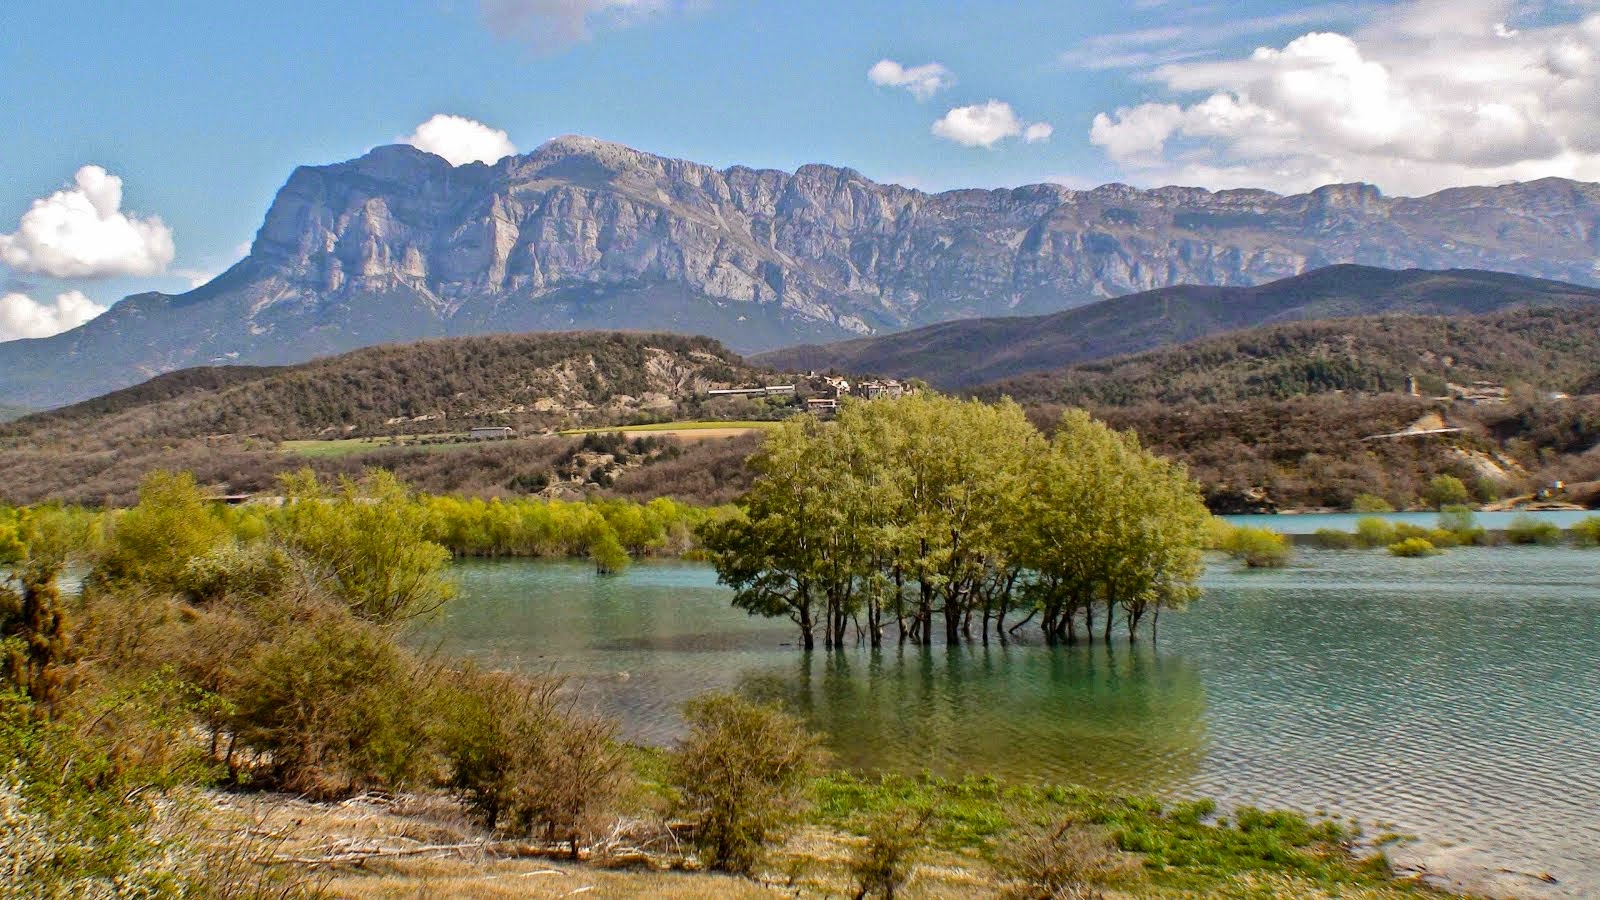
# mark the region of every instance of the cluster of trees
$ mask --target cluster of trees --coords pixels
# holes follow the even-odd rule
[[[1098,614],[1107,641],[1119,611],[1131,640],[1148,615],[1153,630],[1161,609],[1181,607],[1194,597],[1210,520],[1198,487],[1181,467],[1143,450],[1133,435],[1114,431],[1077,410],[1064,414],[1050,439],[1037,431],[1018,406],[919,395],[898,400],[846,405],[832,424],[804,418],[783,423],[750,461],[757,479],[742,501],[743,515],[707,523],[701,540],[722,581],[735,590],[734,604],[756,615],[790,617],[805,648],[814,648],[819,628],[825,648],[843,647],[852,629],[877,647],[892,626],[901,641],[931,643],[937,630],[950,643],[992,632],[1002,639],[1036,617],[1047,641],[1076,641],[1079,623],[1092,635]]]

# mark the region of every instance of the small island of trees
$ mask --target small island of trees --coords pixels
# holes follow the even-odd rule
[[[1143,450],[1133,434],[1114,431],[1078,410],[1067,412],[1049,438],[1033,426],[1018,405],[921,396],[846,405],[831,424],[801,417],[782,423],[749,463],[759,475],[741,504],[744,514],[703,525],[700,538],[722,582],[735,590],[734,605],[756,615],[791,618],[804,649],[814,649],[819,629],[824,648],[841,648],[853,637],[879,647],[891,627],[900,642],[930,644],[941,627],[946,643],[1006,638],[1034,620],[1046,641],[1073,643],[1082,633],[1110,640],[1119,618],[1131,641],[1146,621],[1153,636],[1161,610],[1182,608],[1196,595],[1210,519],[1198,486],[1182,466]]]

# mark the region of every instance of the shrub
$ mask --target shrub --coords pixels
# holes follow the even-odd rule
[[[798,720],[774,707],[757,704],[730,694],[718,693],[691,700],[684,709],[691,730],[672,754],[669,781],[677,793],[679,810],[693,823],[693,841],[707,867],[749,875],[761,863],[766,845],[790,823],[801,804],[804,786],[823,760],[817,737],[806,730]]]
[[[423,505],[412,502],[405,489],[389,472],[372,469],[361,482],[342,480],[337,494],[331,497],[308,469],[281,480],[288,502],[271,520],[271,535],[300,555],[328,595],[339,598],[359,617],[384,625],[434,612],[452,597],[455,589],[444,571],[451,554],[443,547],[426,539],[428,518]]]
[[[1509,543],[1521,545],[1553,545],[1559,543],[1561,535],[1561,529],[1553,523],[1539,520],[1529,515],[1519,515],[1506,528],[1506,537]]]
[[[1437,551],[1435,547],[1429,540],[1419,537],[1409,537],[1388,546],[1388,552],[1394,556],[1410,558],[1434,555]]]
[[[1571,531],[1574,543],[1579,546],[1588,547],[1600,546],[1600,516],[1589,516],[1579,521],[1572,526]]]
[[[1331,528],[1321,528],[1316,533],[1317,544],[1326,549],[1352,549],[1360,546],[1360,541],[1357,535]]]
[[[1360,544],[1366,547],[1375,547],[1386,546],[1394,542],[1396,537],[1395,525],[1387,520],[1374,517],[1360,519],[1356,525],[1356,537]]]
[[[912,873],[916,855],[923,845],[924,834],[933,816],[932,810],[925,810],[920,815],[911,810],[900,809],[878,813],[866,825],[866,841],[853,853],[848,866],[857,888],[856,900],[871,896],[880,896],[888,900],[893,900],[898,890],[906,884]]]
[[[1070,822],[1061,825],[1018,829],[1001,847],[998,861],[1001,869],[1018,883],[1013,893],[1030,898],[1064,898],[1087,900],[1104,896],[1102,888],[1131,880],[1137,871],[1135,859],[1120,852],[1110,837],[1097,829]]]
[[[1352,500],[1350,509],[1354,512],[1363,513],[1373,513],[1394,512],[1394,506],[1384,498],[1374,494],[1364,493],[1355,496]]]
[[[244,662],[236,687],[234,726],[240,743],[269,757],[274,781],[284,788],[324,797],[369,788],[400,788],[414,783],[422,767],[426,745],[426,711],[416,700],[417,686],[410,661],[382,630],[338,611],[325,611],[306,621],[289,624],[270,641],[259,644]]]
[[[158,591],[177,593],[186,590],[185,573],[190,562],[231,540],[226,524],[213,514],[191,474],[159,471],[147,475],[141,485],[138,503],[115,518],[107,550],[95,570],[93,580],[104,583],[133,583]]]
[[[1254,527],[1235,527],[1224,539],[1222,549],[1236,559],[1244,561],[1247,566],[1253,568],[1274,568],[1286,566],[1292,555],[1292,547],[1287,536],[1267,529]]]
[[[450,785],[490,828],[539,835],[548,841],[566,845],[574,859],[597,834],[603,816],[623,788],[625,759],[615,740],[616,722],[563,709],[557,697],[563,683],[557,679],[532,680],[508,674],[484,674],[469,670],[453,676],[440,693],[441,749],[450,770]]]
[[[1453,538],[1453,543],[1463,545],[1481,545],[1487,541],[1487,532],[1477,524],[1475,514],[1471,507],[1463,505],[1451,505],[1441,510],[1436,530],[1449,533]]]
[[[1442,508],[1446,506],[1465,504],[1471,499],[1471,495],[1463,481],[1456,476],[1444,474],[1435,476],[1428,482],[1423,492],[1423,499],[1429,505],[1435,508]]]

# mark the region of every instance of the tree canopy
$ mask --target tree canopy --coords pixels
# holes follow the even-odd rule
[[[750,463],[758,477],[742,502],[745,515],[707,523],[701,537],[721,580],[735,589],[734,605],[760,616],[787,616],[797,624],[803,646],[814,647],[819,625],[825,647],[843,646],[851,628],[877,645],[891,624],[901,640],[930,643],[941,625],[944,641],[1006,635],[1038,615],[1047,640],[1075,640],[1078,617],[1092,630],[1096,608],[1103,610],[1106,638],[1120,609],[1131,639],[1147,614],[1188,603],[1200,572],[1208,515],[1198,487],[1181,467],[1144,450],[1133,435],[1115,432],[1078,410],[1065,414],[1054,437],[1045,438],[1015,404],[921,396],[846,405],[832,424],[799,417],[774,430]]]

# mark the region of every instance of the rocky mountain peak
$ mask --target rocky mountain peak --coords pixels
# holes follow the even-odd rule
[[[852,169],[814,163],[791,172],[735,166],[721,170],[589,137],[568,134],[496,163],[457,166],[410,146],[383,146],[347,163],[296,168],[268,210],[249,257],[213,283],[166,304],[122,304],[79,330],[43,341],[0,345],[0,401],[40,406],[90,395],[162,371],[193,364],[293,362],[376,343],[450,334],[583,328],[649,328],[709,334],[743,350],[891,331],[958,318],[1052,312],[1100,299],[1179,284],[1256,285],[1339,262],[1389,267],[1492,269],[1586,284],[1600,283],[1600,186],[1553,181],[1448,192],[1424,198],[1387,198],[1369,185],[1334,185],[1293,197],[1263,191],[1109,185],[1082,192],[1051,184],[929,193],[875,182]]]

